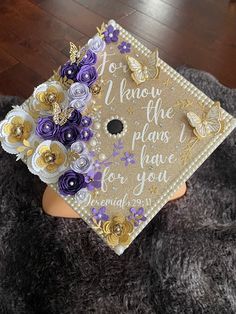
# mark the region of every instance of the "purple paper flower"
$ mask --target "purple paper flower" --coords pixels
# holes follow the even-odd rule
[[[101,38],[97,35],[96,34],[93,38],[89,39],[88,44],[89,49],[93,51],[95,53],[96,53],[100,52],[104,50],[106,45],[102,38]]]
[[[91,117],[85,116],[83,116],[81,120],[81,125],[84,127],[89,127],[92,123],[92,121]]]
[[[53,116],[50,116],[46,117],[38,118],[37,122],[36,133],[38,136],[46,140],[53,140],[57,139],[57,136],[59,132],[59,125],[56,125],[53,120]]]
[[[103,221],[107,221],[109,218],[109,216],[105,214],[106,210],[107,210],[106,207],[102,207],[97,210],[96,208],[91,208],[91,211],[93,215],[93,219],[94,218],[98,221],[96,222]]]
[[[74,195],[81,189],[85,187],[86,187],[85,179],[83,174],[74,172],[73,170],[69,170],[64,173],[64,174],[60,176],[58,182],[58,186],[60,194],[65,195],[63,196],[70,195]]]
[[[101,165],[100,161],[96,160],[95,160],[93,164],[94,169],[99,170],[101,170]]]
[[[103,33],[104,35],[105,42],[108,44],[112,42],[117,42],[118,40],[119,30],[117,29],[113,29],[115,28],[111,25],[108,25],[108,26],[105,32]]]
[[[80,65],[92,65],[96,64],[97,60],[97,56],[96,55],[93,51],[89,49],[90,50],[87,50],[86,54],[85,54],[80,63]]]
[[[73,111],[68,119],[69,122],[78,124],[79,125],[82,119],[82,116],[79,110],[76,109],[74,110]]]
[[[85,141],[86,142],[90,140],[93,135],[93,131],[92,133],[91,129],[85,127],[84,129],[83,127],[80,131],[80,139],[81,141]]]
[[[92,191],[96,188],[97,189],[101,188],[101,184],[102,174],[101,172],[95,172],[94,170],[90,170],[85,177],[85,181],[87,184],[87,189],[91,191]]]
[[[60,131],[58,135],[58,141],[59,141],[66,146],[69,146],[78,140],[80,136],[79,126],[77,124],[73,123],[66,123],[66,124],[61,127],[60,126]]]
[[[134,154],[131,154],[127,152],[125,152],[124,155],[124,157],[120,158],[122,159],[120,160],[125,162],[125,166],[128,166],[129,164],[133,164],[135,163],[135,159]]]
[[[142,207],[136,210],[133,206],[131,209],[130,207],[130,211],[131,215],[129,216],[128,217],[129,220],[133,220],[134,224],[134,226],[138,226],[140,222],[145,221],[147,219],[144,215],[144,208]]]
[[[124,41],[118,46],[118,50],[119,49],[121,54],[128,53],[131,51],[131,44]]]
[[[86,104],[91,98],[91,94],[87,85],[86,84],[75,82],[77,83],[72,84],[69,89],[68,92],[69,99],[71,100],[71,101],[76,99],[77,100],[81,103]]]
[[[79,70],[79,66],[75,63],[73,63],[71,64],[69,60],[68,62],[67,62],[62,66],[60,70],[60,74],[62,77],[66,77],[71,80],[76,81],[76,77]]]
[[[83,65],[80,69],[80,70],[77,75],[77,80],[78,82],[86,84],[89,87],[97,80],[98,74],[95,67],[93,66],[87,65]]]

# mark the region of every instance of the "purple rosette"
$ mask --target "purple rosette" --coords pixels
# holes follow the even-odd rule
[[[60,127],[60,131],[58,134],[58,141],[59,141],[64,145],[68,147],[69,146],[70,146],[80,138],[80,132],[79,127],[77,124],[73,123],[66,123],[66,124]]]
[[[93,134],[93,131],[92,133],[91,129],[84,127],[86,128],[82,128],[80,131],[80,140],[83,141],[87,142],[88,141],[92,138]]]
[[[52,115],[47,117],[43,117],[39,118],[38,117],[36,129],[36,134],[40,137],[46,140],[53,140],[57,139],[60,127],[54,123]]]
[[[90,50],[87,50],[86,54],[85,54],[80,63],[81,67],[83,65],[92,65],[96,64],[97,60],[97,56],[96,55],[93,51],[89,49]]]
[[[81,126],[84,127],[88,127],[92,124],[92,120],[91,117],[85,116],[83,116],[81,120]]]
[[[76,78],[78,82],[86,84],[89,87],[97,80],[98,76],[98,74],[95,67],[93,66],[87,65],[83,65],[78,73]]]
[[[82,118],[82,116],[79,110],[76,109],[74,110],[73,111],[68,119],[69,122],[78,124],[78,126],[81,122]]]
[[[80,67],[75,63],[73,63],[71,64],[69,60],[68,62],[67,62],[62,66],[60,70],[60,74],[62,77],[66,77],[68,79],[72,79],[70,80],[76,81],[76,77],[79,71]]]
[[[83,174],[74,172],[73,170],[69,170],[59,177],[58,184],[59,191],[61,195],[65,196],[70,195],[74,195],[80,190],[85,187],[86,187],[85,178]]]

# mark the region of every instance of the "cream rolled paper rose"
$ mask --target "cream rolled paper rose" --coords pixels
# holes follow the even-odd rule
[[[9,111],[4,120],[0,122],[0,137],[2,148],[7,152],[11,154],[18,154],[18,148],[23,145],[24,140],[31,143],[36,139],[35,130],[35,123],[32,117],[25,111],[21,108],[16,108],[10,111]]]
[[[30,171],[34,174],[39,176],[42,181],[48,184],[52,183],[56,183],[61,174],[67,169],[67,151],[65,147],[61,143],[57,141],[46,140],[39,144],[39,145],[36,149],[31,157],[27,159],[27,164]]]

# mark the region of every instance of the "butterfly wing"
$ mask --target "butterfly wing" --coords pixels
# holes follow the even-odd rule
[[[59,104],[55,102],[54,104],[53,102],[53,121],[56,123],[54,124],[59,124],[60,121],[61,109]]]
[[[137,60],[134,58],[130,56],[127,56],[127,60],[128,66],[129,68],[132,72],[131,76],[132,78],[136,83],[138,85],[145,81],[145,78],[144,73],[142,68],[142,64]]]
[[[56,102],[54,102],[53,105],[53,115],[57,115],[61,113],[61,109],[59,104]]]
[[[217,134],[221,130],[220,115],[220,104],[217,102],[211,107],[206,116],[206,122],[208,133],[213,133]]]
[[[150,56],[148,58],[148,63],[147,70],[148,78],[150,79],[154,79],[158,77],[160,70],[160,68],[158,66],[158,52],[157,50],[153,52],[152,52]]]
[[[67,121],[70,117],[72,113],[75,110],[72,108],[68,108],[62,111],[61,112],[58,116],[57,119],[57,124],[60,124],[58,125],[63,126]]]
[[[70,59],[71,63],[75,63],[76,62],[79,50],[78,49],[74,43],[70,42],[70,53],[69,51],[70,55]]]
[[[189,122],[190,125],[194,128],[194,132],[197,136],[204,137],[207,135],[207,129],[205,125],[202,122],[201,118],[199,116],[192,112],[188,112],[187,114],[187,118]]]

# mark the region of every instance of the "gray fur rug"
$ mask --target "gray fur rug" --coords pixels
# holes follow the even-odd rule
[[[225,314],[236,313],[236,241],[236,168],[235,132],[221,145],[188,182],[188,194],[180,200],[167,204],[138,237],[122,256],[116,256],[88,226],[81,220],[54,218],[43,214],[41,207],[42,194],[45,187],[37,178],[29,173],[23,163],[15,161],[14,157],[0,150],[0,313],[18,314],[25,313],[51,314],[100,313],[172,313],[200,313]],[[212,98],[221,101],[223,107],[235,115],[236,91],[223,86],[210,74],[182,67],[179,71]],[[13,97],[0,97],[0,118],[1,120],[12,105],[20,104],[20,99]]]

